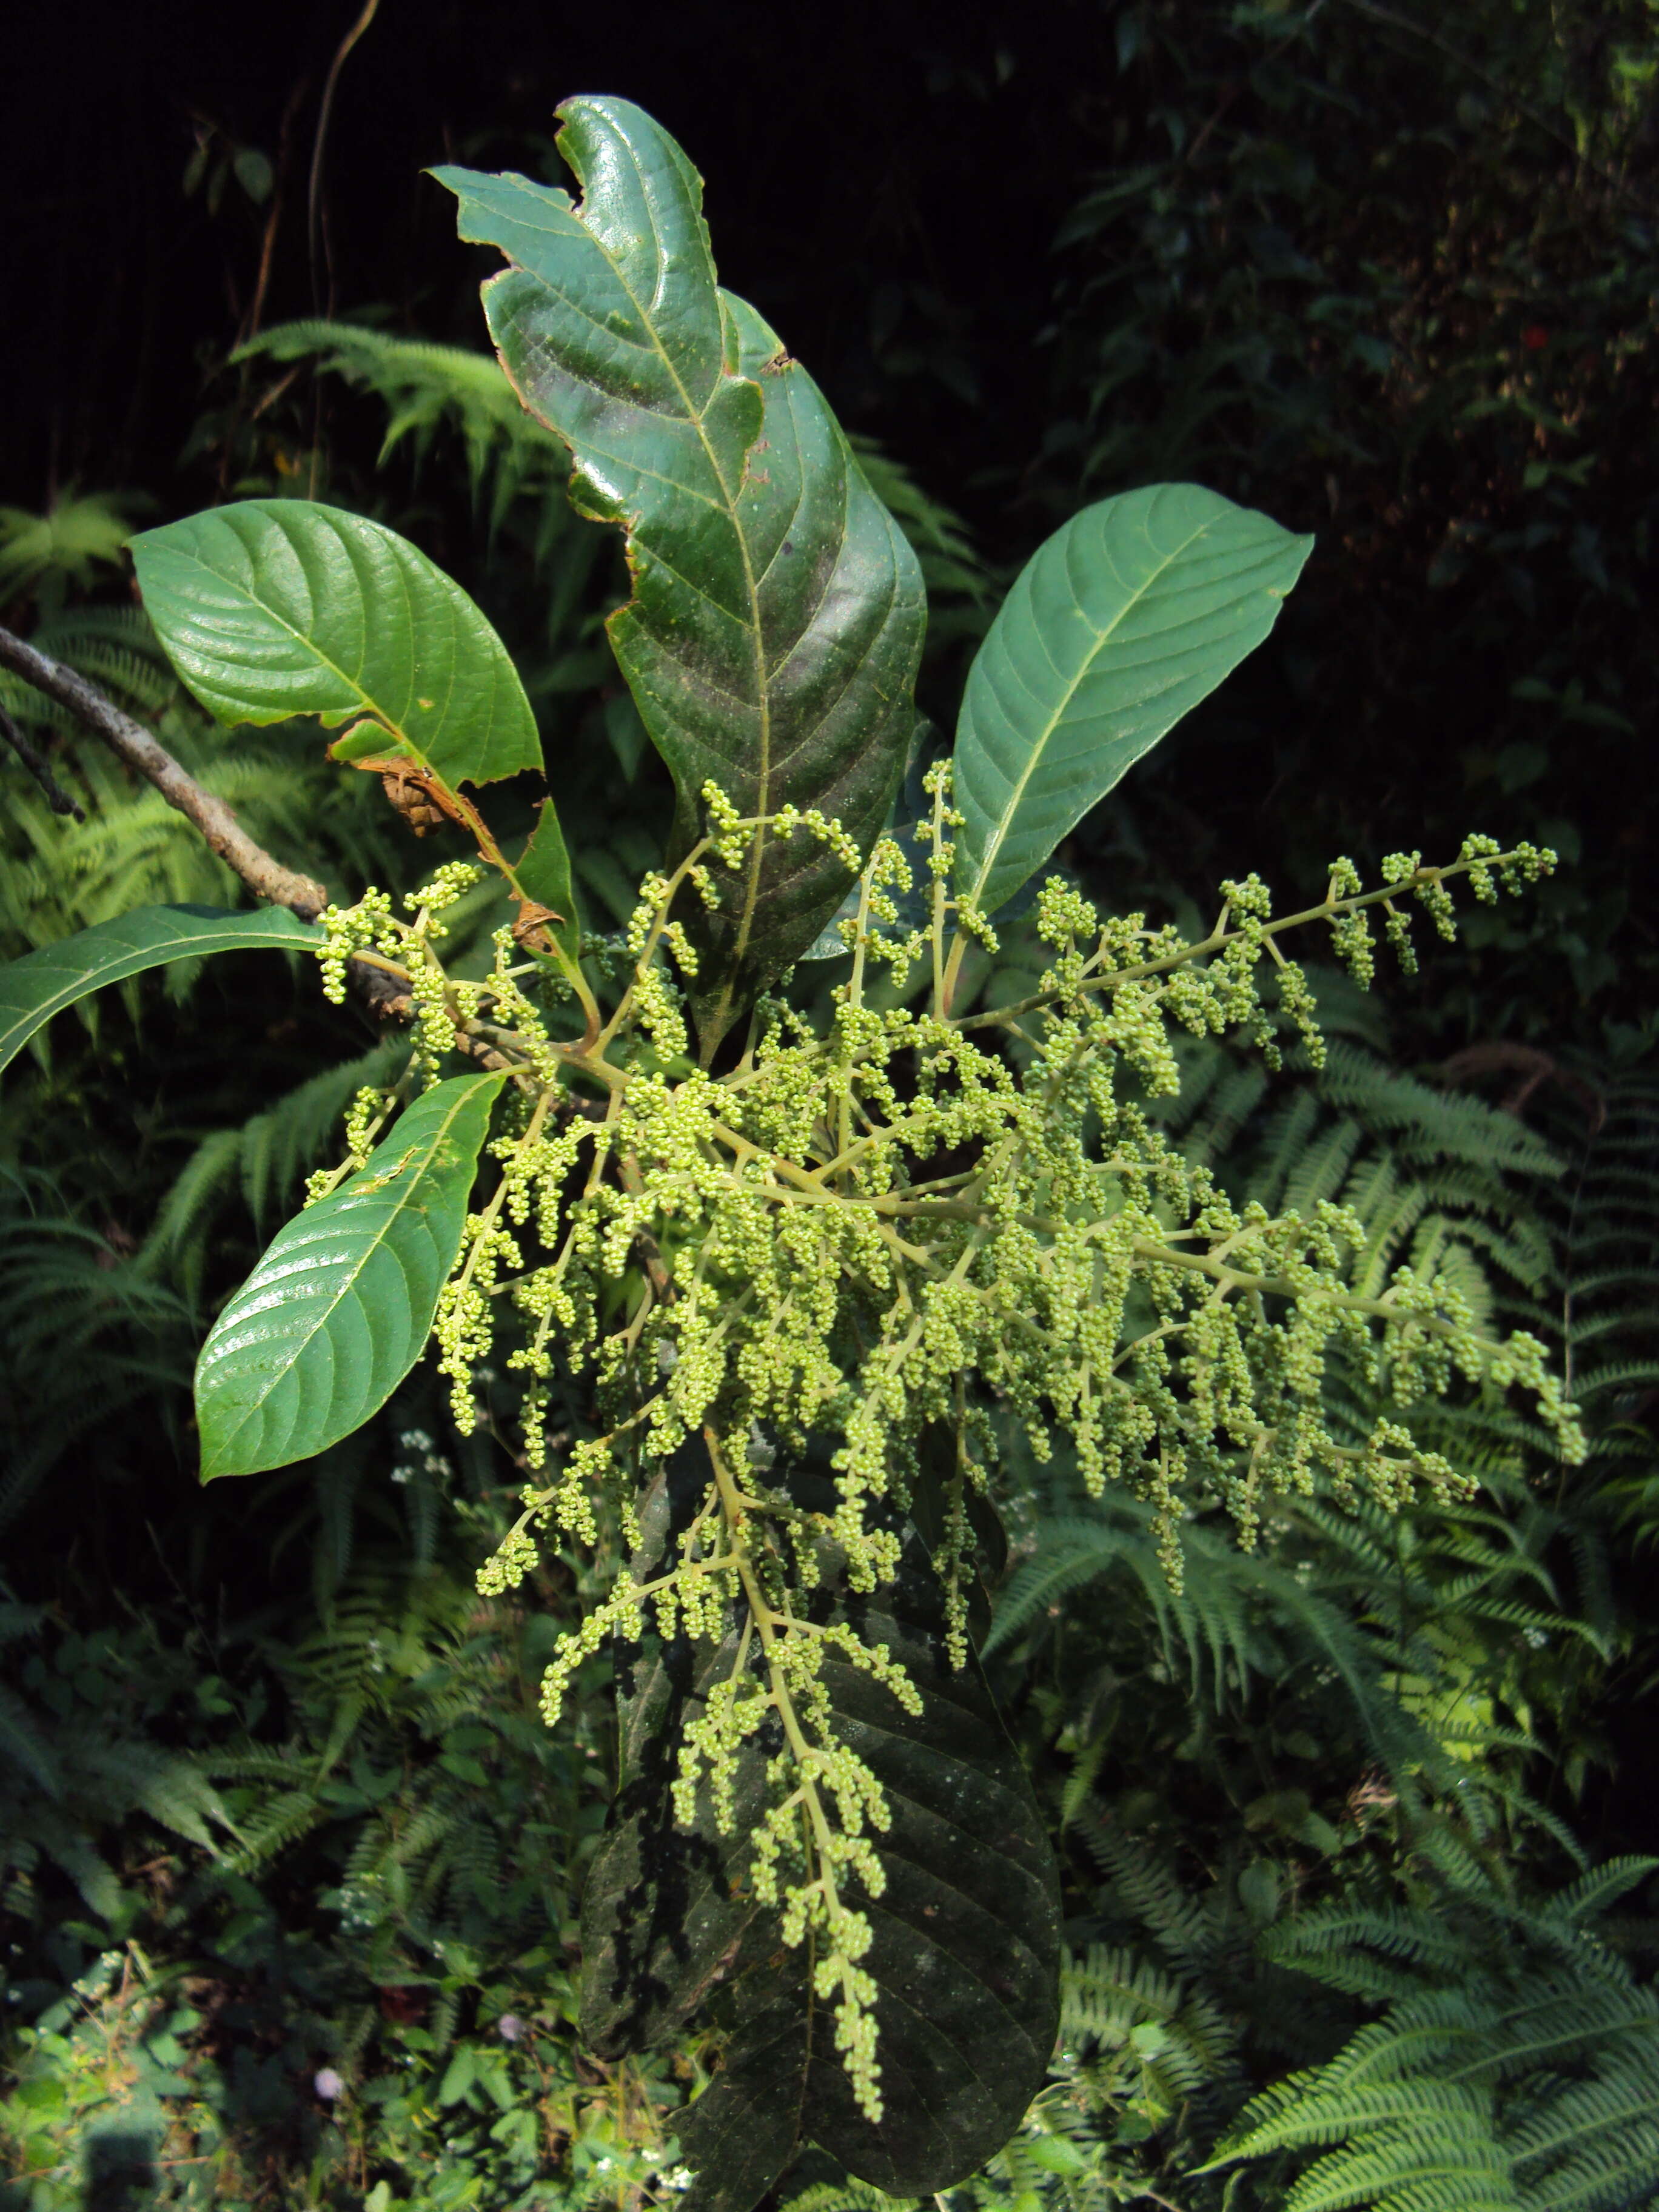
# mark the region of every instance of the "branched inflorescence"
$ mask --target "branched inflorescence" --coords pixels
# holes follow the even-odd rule
[[[1473,1484],[1394,1419],[1343,1443],[1321,1410],[1332,1361],[1353,1362],[1401,1406],[1453,1382],[1532,1391],[1571,1456],[1583,1446],[1536,1339],[1483,1340],[1454,1285],[1401,1270],[1376,1297],[1349,1288],[1360,1224],[1333,1204],[1278,1218],[1230,1197],[1164,1141],[1138,1101],[1178,1087],[1173,1033],[1246,1030],[1273,1060],[1280,1021],[1322,1050],[1308,980],[1277,942],[1289,929],[1320,926],[1361,983],[1372,975],[1371,908],[1403,956],[1412,903],[1450,928],[1449,880],[1465,874],[1481,899],[1537,878],[1553,856],[1471,837],[1449,868],[1395,855],[1376,891],[1339,860],[1320,906],[1278,921],[1257,878],[1227,884],[1215,928],[1197,944],[1134,915],[1107,920],[1060,878],[1042,889],[1035,922],[1048,962],[1037,990],[1017,1005],[954,1017],[950,1000],[970,940],[995,947],[990,924],[952,899],[949,769],[937,769],[908,848],[883,838],[862,868],[843,933],[853,963],[822,1033],[783,997],[762,1000],[737,1064],[718,1075],[690,1062],[686,994],[697,963],[684,919],[745,856],[757,827],[709,786],[708,833],[672,874],[648,877],[625,938],[628,968],[615,1010],[574,1042],[556,1042],[503,931],[491,979],[457,983],[438,961],[439,915],[471,878],[445,869],[400,921],[380,894],[326,917],[331,989],[350,957],[371,956],[406,979],[425,1067],[458,1045],[513,1072],[494,1188],[473,1216],[437,1332],[461,1427],[474,1419],[471,1376],[509,1314],[518,1320],[508,1364],[524,1376],[524,1515],[478,1577],[486,1594],[519,1584],[546,1539],[597,1541],[605,1511],[636,1544],[638,1501],[672,1454],[702,1450],[707,1485],[669,1571],[618,1586],[562,1645],[544,1688],[550,1723],[574,1670],[613,1632],[683,1634],[735,1656],[680,1743],[677,1811],[731,1830],[742,1763],[763,1759],[769,1795],[750,1844],[750,1881],[810,1964],[864,2109],[880,2108],[868,1921],[854,1899],[882,1893],[883,1791],[836,1729],[834,1670],[856,1666],[914,1711],[921,1692],[886,1648],[862,1642],[840,1601],[893,1581],[917,1488],[943,1465],[935,1550],[950,1660],[966,1664],[969,1493],[992,1480],[1000,1421],[1022,1428],[1039,1461],[1067,1437],[1090,1491],[1124,1483],[1154,1504],[1167,1571],[1178,1579],[1182,1516],[1219,1501],[1251,1544],[1266,1499],[1325,1488],[1399,1505],[1419,1486],[1457,1494]],[[548,1396],[556,1375],[590,1380],[597,1430],[548,1466]],[[771,834],[816,837],[860,869],[840,823],[794,812],[769,818]],[[380,1103],[356,1108],[349,1150],[362,1159]],[[794,1479],[810,1460],[834,1478],[828,1493]],[[911,1004],[910,976],[931,963],[932,993]]]

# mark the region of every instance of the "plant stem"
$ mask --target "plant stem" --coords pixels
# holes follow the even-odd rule
[[[741,1534],[745,1514],[738,1488],[726,1467],[713,1430],[705,1429],[704,1436],[726,1522],[728,1544],[738,1571],[749,1614],[759,1637],[767,1668],[771,1696],[801,1778],[799,1790],[811,1834],[817,1844],[817,1882],[828,1910],[831,1942],[835,1942],[840,1904],[833,1869],[834,1835],[817,1785],[816,1774],[821,1761],[800,1727],[776,1653],[777,1630],[797,1631],[801,1625],[773,1610],[761,1589]]]
[[[82,825],[88,820],[83,808],[60,788],[45,757],[29,743],[9,713],[0,707],[0,732],[41,789],[53,814],[72,817]]]

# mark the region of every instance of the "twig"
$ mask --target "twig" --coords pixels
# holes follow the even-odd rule
[[[642,1225],[635,1229],[634,1243],[658,1302],[665,1304],[673,1304],[677,1294],[675,1285],[656,1239]],[[644,1190],[644,1180],[635,1156],[626,1152],[618,1158],[618,1172],[624,1188],[635,1196]]]
[[[284,866],[242,830],[228,804],[204,788],[143,726],[130,717],[88,679],[0,627],[0,664],[68,709],[197,827],[209,846],[258,897],[288,908],[307,920],[313,920],[330,902],[324,885]]]
[[[292,149],[294,125],[308,84],[303,76],[296,80],[287,101],[281,123],[271,203],[263,231],[260,256],[252,299],[236,341],[239,349],[259,331],[273,265],[275,244],[283,210]]]
[[[9,713],[0,706],[0,732],[41,788],[53,813],[71,817],[83,825],[87,818],[83,809],[59,787],[46,761],[26,738]]]
[[[344,64],[354,46],[368,30],[377,11],[380,0],[366,0],[366,5],[337,47],[326,76],[315,132],[307,191],[307,230],[313,303],[319,313],[333,313],[334,294],[331,240],[320,191],[325,153],[336,88]],[[326,305],[317,287],[317,261],[319,240],[328,278]]]

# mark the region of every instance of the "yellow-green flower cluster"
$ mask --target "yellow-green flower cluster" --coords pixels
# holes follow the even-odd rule
[[[368,1085],[359,1090],[346,1114],[344,1127],[345,1158],[335,1168],[317,1170],[305,1178],[305,1203],[307,1206],[330,1194],[350,1176],[359,1172],[365,1165],[374,1142],[391,1117],[397,1093]]]
[[[535,1564],[537,1528],[594,1541],[606,1496],[631,1535],[636,1500],[683,1447],[707,1450],[707,1487],[672,1568],[651,1583],[629,1575],[561,1648],[544,1692],[550,1720],[573,1672],[613,1628],[683,1635],[731,1660],[683,1735],[675,1799],[680,1819],[734,1823],[746,1761],[765,1763],[750,1875],[792,1943],[813,1935],[818,1984],[864,2108],[880,2106],[867,1922],[848,1896],[880,1894],[883,1793],[841,1737],[830,1682],[849,1662],[907,1706],[918,1694],[904,1669],[851,1627],[847,1601],[894,1580],[919,1488],[946,1465],[934,1522],[950,1659],[965,1662],[969,1492],[988,1480],[1001,1407],[1042,1459],[1066,1437],[1091,1491],[1121,1481],[1153,1503],[1168,1571],[1180,1575],[1179,1523],[1195,1501],[1224,1503],[1248,1545],[1272,1496],[1330,1489],[1400,1504],[1419,1483],[1444,1492],[1466,1479],[1391,1420],[1354,1445],[1331,1434],[1323,1406],[1334,1361],[1385,1380],[1401,1405],[1454,1382],[1530,1390],[1570,1455],[1580,1449],[1572,1416],[1532,1338],[1485,1342],[1452,1285],[1402,1271],[1376,1297],[1350,1287],[1359,1223],[1328,1203],[1278,1218],[1230,1198],[1161,1137],[1139,1102],[1179,1086],[1172,1032],[1243,1030],[1275,1056],[1278,1017],[1321,1050],[1309,982],[1276,941],[1293,924],[1322,923],[1362,981],[1370,974],[1370,905],[1401,935],[1407,898],[1445,924],[1448,875],[1469,874],[1482,897],[1536,877],[1551,856],[1472,838],[1450,871],[1396,854],[1376,893],[1341,860],[1322,905],[1279,922],[1258,878],[1225,884],[1217,926],[1195,945],[1136,915],[1108,920],[1060,878],[1042,886],[1035,924],[1048,959],[1036,993],[1012,1006],[953,1016],[950,992],[967,939],[995,934],[950,896],[955,812],[945,765],[928,775],[927,929],[900,921],[911,866],[896,840],[882,839],[863,868],[845,935],[854,962],[820,1030],[781,998],[762,1000],[738,1063],[719,1077],[689,1064],[684,991],[698,964],[678,902],[714,897],[714,869],[738,866],[759,825],[707,786],[708,834],[672,876],[649,876],[623,940],[628,963],[615,1010],[580,1043],[559,1046],[510,973],[504,935],[489,985],[449,983],[431,949],[449,878],[419,894],[411,929],[380,898],[328,920],[330,978],[365,946],[407,969],[423,1054],[490,1001],[520,1079],[492,1152],[500,1170],[440,1305],[437,1331],[461,1426],[473,1421],[471,1375],[507,1316],[521,1333],[508,1363],[526,1375],[526,1513],[479,1579],[487,1592],[514,1587]],[[594,1412],[593,1429],[550,1469],[544,1410],[556,1374]],[[840,823],[791,808],[765,826],[817,837],[853,868],[860,860]],[[901,984],[919,962],[932,965],[932,999],[913,1006],[868,990],[878,963]]]

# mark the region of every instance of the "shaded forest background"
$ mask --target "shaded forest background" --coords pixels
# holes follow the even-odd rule
[[[424,166],[448,159],[557,179],[552,108],[574,91],[619,92],[651,109],[699,162],[723,282],[756,303],[817,377],[925,560],[934,613],[921,698],[948,725],[971,651],[1022,559],[1079,505],[1148,481],[1196,479],[1319,540],[1271,642],[1081,827],[1062,856],[1098,899],[1195,921],[1224,874],[1316,898],[1336,854],[1449,853],[1468,829],[1554,845],[1565,865],[1534,900],[1485,914],[1374,1005],[1332,988],[1333,1061],[1272,1087],[1221,1047],[1194,1054],[1173,1133],[1243,1189],[1358,1202],[1386,1264],[1451,1267],[1494,1316],[1539,1328],[1570,1367],[1597,1440],[1586,1470],[1562,1469],[1510,1411],[1469,1413],[1437,1441],[1488,1478],[1483,1505],[1375,1522],[1286,1509],[1263,1561],[1241,1562],[1199,1528],[1188,1598],[1166,1599],[1134,1511],[1083,1514],[1061,1469],[1020,1518],[991,1652],[1065,1858],[1076,1963],[1054,2095],[1027,2150],[967,2188],[975,2205],[1220,2201],[1226,2177],[1189,2178],[1251,2098],[1414,2003],[1468,1994],[1482,2117],[1517,2203],[1641,2204],[1659,2166],[1651,1772],[1659,1121],[1655,764],[1659,15],[1651,0],[1129,3],[582,11],[383,0],[360,30],[339,1],[246,15],[167,3],[37,12],[11,37],[0,331],[0,618],[76,662],[145,716],[280,856],[344,886],[408,881],[428,854],[295,732],[215,733],[174,687],[135,612],[119,544],[142,524],[251,493],[317,495],[394,523],[474,592],[525,673],[591,910],[608,921],[655,848],[669,799],[599,629],[624,586],[616,549],[564,507],[560,462],[491,381],[470,252]],[[33,2212],[94,2198],[264,2204],[628,2203],[655,2192],[699,2051],[603,2070],[578,2057],[568,2027],[574,1902],[610,1787],[604,1670],[557,1741],[534,1722],[533,1679],[590,1572],[572,1556],[523,1611],[478,1607],[469,1581],[515,1488],[506,1450],[453,1436],[418,1379],[363,1441],[235,1491],[196,1492],[187,1407],[191,1350],[388,1048],[298,979],[231,963],[67,1017],[0,1093],[0,1948],[9,2188]],[[62,820],[8,754],[0,951],[14,955],[145,899],[234,899],[189,831],[21,690],[0,688],[90,817]],[[1539,2128],[1568,2091],[1618,2100],[1636,2162],[1598,2195],[1552,2197]],[[1561,1995],[1544,2076],[1504,2043],[1516,1988]],[[1280,2205],[1309,2140],[1290,2133],[1228,2202]],[[1382,2155],[1352,2112],[1325,2137]]]

